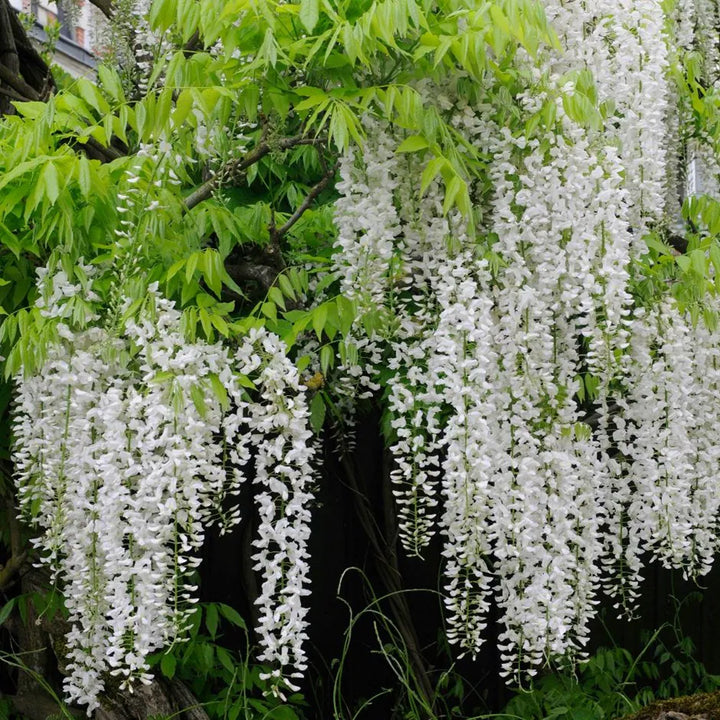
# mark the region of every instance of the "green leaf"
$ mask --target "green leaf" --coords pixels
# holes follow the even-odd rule
[[[193,384],[190,389],[190,393],[192,401],[201,417],[205,417],[207,413],[207,406],[203,391],[197,384]]]
[[[13,103],[21,116],[31,119],[37,119],[48,113],[48,103],[37,101],[29,101],[27,102],[19,102]]]
[[[277,279],[279,285],[284,295],[292,300],[296,300],[296,294],[292,284],[288,276],[284,274],[280,274]]]
[[[182,269],[186,262],[185,257],[175,263],[168,269],[167,274],[167,281],[171,280],[173,276]]]
[[[198,643],[196,650],[196,657],[198,660],[199,669],[206,675],[212,670],[214,653],[214,646],[209,643]]]
[[[263,42],[258,52],[258,57],[266,60],[273,68],[277,62],[277,57],[278,46],[272,30],[269,26],[266,30]]]
[[[326,345],[321,348],[320,355],[321,371],[323,375],[327,375],[328,370],[333,366],[334,362],[334,353],[332,347],[328,345]]]
[[[223,268],[221,258],[215,250],[207,249],[203,257],[204,279],[208,286],[217,297],[220,297],[222,289],[222,272]]]
[[[149,380],[153,384],[162,384],[174,380],[175,376],[173,372],[169,370],[159,371]]]
[[[212,603],[206,606],[205,617],[205,625],[211,637],[215,640],[218,624],[218,607]]]
[[[298,716],[294,709],[287,705],[278,705],[268,712],[264,717],[268,720],[298,720]]]
[[[446,186],[446,191],[443,206],[443,214],[446,215],[455,203],[458,196],[462,194],[466,187],[464,180],[457,175],[454,175]]]
[[[216,654],[219,661],[222,666],[230,673],[235,673],[237,669],[230,653],[223,647],[217,646],[216,649]]]
[[[356,317],[356,310],[353,302],[344,296],[339,296],[337,299],[337,305],[339,325],[340,332],[345,336],[349,334]]]
[[[218,603],[220,614],[233,625],[242,629],[246,629],[246,623],[238,612],[234,608],[222,603]]]
[[[163,675],[169,679],[171,679],[174,677],[177,663],[176,659],[174,655],[170,653],[166,653],[162,658],[160,664],[161,671]]]
[[[428,141],[423,137],[418,135],[414,135],[407,138],[401,143],[396,152],[400,153],[415,152],[425,149],[429,147]]]
[[[653,249],[663,255],[669,256],[673,255],[672,254],[671,248],[659,239],[651,235],[645,236],[645,241],[649,249]]]
[[[429,161],[421,176],[421,194],[424,194],[430,184],[441,171],[447,163],[447,160],[443,157],[435,157]]]
[[[224,318],[216,313],[212,313],[210,316],[211,323],[224,337],[228,337],[230,332],[229,327],[227,323]]]
[[[280,307],[284,310],[286,306],[284,297],[281,291],[278,287],[274,286],[269,289],[268,294],[268,298],[276,305]]]
[[[322,333],[326,323],[328,314],[328,308],[326,304],[322,304],[313,310],[312,321],[312,326],[319,341],[322,337]]]
[[[699,276],[704,277],[706,272],[706,259],[705,252],[699,248],[694,250],[690,254],[690,259],[692,268]]]
[[[81,155],[78,160],[77,167],[77,181],[82,194],[85,198],[89,198],[91,196],[92,188],[92,183],[90,171],[90,164],[88,159],[83,155]]]
[[[0,610],[0,626],[7,620],[14,607],[16,603],[17,598],[11,598]]]
[[[239,385],[246,388],[253,390],[257,389],[255,385],[252,380],[245,375],[237,375],[236,378]]]
[[[306,30],[310,33],[314,30],[319,18],[319,0],[301,0],[300,7],[299,18]]]
[[[709,252],[710,259],[715,269],[714,279],[716,290],[720,291],[720,248],[716,242],[713,242],[710,247]]]
[[[121,80],[119,75],[115,69],[102,63],[98,68],[98,74],[101,82],[104,88],[113,99],[118,102],[124,102],[124,97]]]
[[[598,130],[602,128],[603,120],[599,111],[588,97],[580,92],[576,92],[573,94],[563,94],[563,107],[567,115],[578,124]]]
[[[18,177],[19,177],[34,170],[37,166],[41,165],[49,159],[47,155],[42,155],[21,163],[8,172],[3,173],[0,179],[0,189],[2,189]]]
[[[186,276],[186,282],[190,282],[198,265],[200,254],[196,252],[191,254],[187,260],[185,276]]]
[[[261,312],[267,317],[272,320],[277,320],[277,307],[274,303],[270,302],[264,302],[261,307]]]
[[[172,115],[173,124],[176,128],[181,126],[189,114],[192,109],[193,103],[193,97],[191,92],[188,88],[184,88],[180,93],[177,99],[175,108]]]
[[[57,169],[53,162],[48,162],[42,172],[40,177],[40,181],[44,187],[46,197],[53,203],[57,200],[59,193],[59,179]]]
[[[151,4],[149,19],[151,26],[165,30],[171,26],[175,19],[175,4],[174,0],[159,0]]]
[[[323,111],[331,101],[331,98],[327,96],[324,92],[320,91],[316,94],[313,94],[307,97],[303,100],[295,105],[295,110],[301,112],[312,108],[316,108],[316,114]],[[303,88],[307,90],[312,88]]]
[[[224,412],[228,410],[229,404],[229,400],[227,390],[225,386],[216,373],[212,373],[209,375],[213,392]]]
[[[212,322],[210,316],[208,312],[204,307],[200,307],[198,311],[198,316],[204,332],[208,340],[212,341],[214,335]]]
[[[500,7],[496,5],[491,5],[490,10],[491,18],[495,26],[506,35],[511,35],[512,29],[507,17]]]
[[[238,720],[240,713],[245,711],[245,705],[244,698],[240,698],[233,704],[229,711],[227,716],[228,720]]]
[[[322,395],[318,392],[313,397],[310,404],[310,422],[311,426],[316,433],[319,433],[324,424],[326,413],[326,406]]]
[[[109,112],[110,108],[109,105],[96,85],[86,78],[80,77],[75,82],[75,86],[80,95],[90,107],[96,110],[103,115]]]

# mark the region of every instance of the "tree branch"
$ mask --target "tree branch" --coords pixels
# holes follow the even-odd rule
[[[6,0],[0,0],[0,28],[10,36],[3,42],[3,46],[10,47],[9,52],[17,56],[17,64],[14,59],[1,62],[11,71],[20,76],[43,97],[53,85],[52,77],[48,66],[38,51],[33,45],[15,11]]]
[[[265,293],[273,286],[279,270],[268,265],[244,262],[239,264],[231,264],[224,266],[228,274],[237,284],[249,281],[256,282],[260,285]]]
[[[0,82],[4,83],[10,87],[26,99],[36,101],[41,99],[40,95],[34,88],[24,81],[22,77],[12,71],[0,62]]]
[[[94,138],[88,137],[84,145],[94,153],[95,157],[103,162],[107,162],[124,157],[122,153],[110,146],[107,147],[103,145]],[[91,156],[93,156],[89,153],[87,154]]]
[[[98,8],[108,19],[112,19],[114,14],[114,9],[111,0],[90,0],[91,4]]]
[[[0,591],[5,590],[12,582],[23,566],[29,554],[23,548],[20,525],[16,515],[15,499],[11,490],[12,484],[11,472],[3,469],[0,472],[5,476],[0,487],[7,486],[0,492],[3,502],[9,531],[10,551],[10,556],[4,566],[0,566]]]
[[[0,93],[8,96],[18,101],[24,102],[41,100],[41,97],[37,91],[29,85],[19,76],[12,73],[4,66],[0,63],[0,81],[11,87],[10,91],[0,88]],[[106,147],[100,143],[94,138],[88,137],[84,145],[92,151],[92,156],[106,162],[123,157],[120,152],[111,147]]]
[[[27,560],[27,552],[22,551],[19,555],[12,554],[5,565],[0,567],[0,591],[6,590],[12,583]]]
[[[0,65],[4,66],[11,72],[15,74],[20,72],[19,59],[13,31],[9,15],[14,12],[5,1],[0,4]]]
[[[320,181],[314,186],[311,189],[303,202],[292,215],[279,229],[271,228],[271,239],[278,241],[283,237],[310,207],[314,201],[328,185],[335,175],[339,165],[339,160],[328,170]]]
[[[0,86],[0,95],[22,102],[28,101],[27,99],[19,94],[15,91],[11,89],[5,88]]]
[[[276,142],[270,143],[263,137],[258,145],[241,159],[231,161],[224,166],[211,178],[201,185],[185,199],[185,206],[189,210],[211,197],[214,191],[219,188],[222,182],[243,172],[274,150],[285,150],[302,145],[314,145],[320,143],[320,139],[303,136],[296,136],[289,138],[283,138]]]
[[[668,244],[669,245],[680,254],[686,254],[688,247],[688,243],[687,238],[675,233],[669,233],[666,239]]]

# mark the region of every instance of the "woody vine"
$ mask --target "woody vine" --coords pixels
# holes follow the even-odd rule
[[[422,556],[435,533],[441,536],[446,636],[459,654],[476,655],[484,641],[489,606],[495,602],[501,619],[502,673],[516,683],[549,661],[581,660],[599,597],[609,596],[621,613],[633,614],[645,564],[654,559],[696,578],[710,570],[717,548],[720,381],[717,270],[720,266],[716,102],[718,8],[708,0],[665,2],[655,0],[454,2],[285,3],[204,0],[196,5],[157,0],[132,29],[132,41],[155,54],[125,75],[101,66],[98,84],[70,80],[50,98],[16,102],[0,128],[5,160],[0,180],[5,372],[14,381],[13,448],[17,503],[34,530],[35,559],[49,566],[69,609],[67,697],[93,711],[110,675],[127,684],[150,681],[148,655],[182,638],[193,608],[198,551],[212,523],[230,532],[241,521],[237,496],[250,483],[258,522],[251,560],[260,581],[256,632],[275,692],[292,691],[307,668],[308,543],[319,442],[329,428],[351,445],[359,400],[382,403],[401,541],[407,554]],[[37,265],[34,282],[15,290]],[[692,185],[701,167],[704,192]]]

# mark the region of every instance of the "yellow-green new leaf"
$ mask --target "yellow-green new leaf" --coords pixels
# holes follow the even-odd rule
[[[423,137],[418,135],[414,135],[407,138],[401,143],[396,152],[400,153],[415,152],[426,149],[429,147],[428,141]]]
[[[445,166],[447,164],[447,160],[443,157],[436,157],[428,162],[428,164],[422,174],[421,179],[421,194],[424,194],[431,183],[437,176]]]
[[[299,16],[300,20],[307,31],[312,32],[317,24],[319,17],[319,0],[301,0]]]
[[[326,304],[322,304],[313,311],[312,322],[312,326],[319,340],[321,339],[323,330],[327,321],[328,309]]]

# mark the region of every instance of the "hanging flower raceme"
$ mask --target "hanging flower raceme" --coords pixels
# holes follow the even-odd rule
[[[504,399],[493,382],[499,371],[496,354],[492,346],[495,324],[492,312],[492,302],[470,270],[472,263],[466,253],[461,253],[446,266],[444,287],[437,289],[441,311],[435,337],[434,352],[429,361],[429,375],[435,378],[435,386],[426,391],[427,399],[450,409],[450,415],[440,434],[439,444],[443,451],[442,482],[444,511],[441,518],[444,540],[446,605],[448,612],[448,641],[475,655],[481,646],[491,589],[492,545],[495,507],[498,500],[495,489],[495,478],[508,459],[502,431],[497,422]],[[480,280],[485,280],[483,268],[479,267]]]
[[[148,681],[147,655],[172,641],[184,628],[192,599],[186,579],[197,563],[193,555],[201,543],[213,498],[224,481],[219,434],[221,415],[210,378],[230,374],[227,351],[204,343],[188,345],[179,330],[180,314],[151,288],[151,309],[137,321],[130,321],[121,337],[99,327],[77,332],[61,321],[57,327],[58,341],[48,349],[48,359],[36,375],[19,379],[19,404],[16,420],[18,483],[21,506],[44,531],[36,540],[42,555],[64,587],[72,628],[68,637],[70,672],[65,684],[68,697],[95,707],[104,672]],[[66,281],[62,273],[52,278],[51,308],[59,315],[70,294],[62,289]]]
[[[718,449],[713,430],[720,411],[720,339],[668,301],[641,304],[632,294],[642,277],[647,233],[667,224],[676,207],[666,181],[681,175],[667,155],[683,109],[675,108],[667,77],[671,57],[706,41],[717,14],[705,0],[693,4],[693,24],[677,21],[673,39],[659,0],[611,0],[599,3],[547,0],[543,3],[563,49],[539,47],[535,57],[517,52],[512,113],[461,97],[460,81],[439,89],[422,80],[414,91],[434,102],[447,127],[466,137],[435,181],[424,171],[441,145],[429,141],[416,153],[395,152],[407,131],[366,117],[367,146],[347,151],[340,164],[333,273],[358,314],[343,342],[336,392],[343,408],[384,389],[391,432],[392,480],[401,543],[410,554],[421,556],[436,532],[441,535],[448,639],[464,653],[478,654],[491,601],[498,607],[502,674],[517,680],[551,659],[582,657],[601,587],[624,612],[632,612],[647,556],[694,577],[708,571],[718,545]],[[139,182],[152,189],[169,161],[151,148],[141,148],[141,163],[124,178],[117,243],[132,262],[116,273],[108,312],[102,313],[92,287],[93,269],[81,267],[74,281],[61,271],[41,277],[40,310],[57,330],[42,367],[20,378],[15,430],[20,504],[38,527],[37,547],[65,588],[70,615],[68,696],[95,708],[106,674],[149,680],[147,656],[181,636],[191,612],[198,550],[210,522],[229,528],[240,520],[235,496],[250,478],[259,526],[251,560],[261,579],[257,632],[275,691],[293,690],[306,665],[309,524],[314,451],[305,389],[281,339],[257,326],[228,346],[184,339],[180,312],[152,286],[139,309],[125,297],[143,251],[139,218],[146,217]],[[482,169],[462,187],[477,205],[473,224],[443,202],[465,167]],[[707,64],[717,65],[717,50],[706,46]],[[707,153],[709,138],[698,138],[698,154]]]
[[[434,182],[424,197],[419,200],[410,178],[420,169],[408,159],[405,181],[398,186],[398,202],[403,231],[398,242],[398,273],[390,306],[397,323],[388,367],[395,372],[388,381],[388,405],[393,417],[392,425],[396,440],[390,447],[395,463],[391,474],[398,511],[398,522],[401,542],[409,554],[420,555],[436,531],[441,436],[439,416],[444,402],[438,393],[434,393],[437,367],[431,366],[436,357],[441,305],[436,294],[445,289],[445,295],[453,295],[446,287],[447,267],[454,262],[448,250],[449,223],[442,213],[442,198],[438,185]]]
[[[505,627],[500,638],[504,673],[517,679],[553,657],[581,657],[602,584],[621,608],[631,613],[645,552],[693,575],[707,570],[716,545],[712,518],[717,510],[711,469],[717,461],[708,432],[717,373],[716,343],[707,327],[690,325],[672,306],[651,322],[633,307],[633,264],[647,251],[644,236],[666,220],[669,133],[673,126],[668,72],[671,39],[660,2],[617,0],[599,5],[547,1],[544,6],[563,44],[563,52],[540,52],[524,67],[531,82],[516,98],[528,122],[519,132],[482,114],[443,87],[439,101],[451,124],[488,152],[493,193],[478,243],[467,240],[464,222],[451,222],[442,209],[442,192],[431,182],[421,199],[416,194],[424,166],[417,158],[387,153],[393,129],[370,124],[367,152],[350,158],[335,214],[341,237],[336,260],[345,292],[359,299],[358,277],[369,279],[367,305],[391,310],[385,336],[388,373],[383,376],[392,426],[393,479],[402,544],[418,556],[438,527],[444,535],[448,638],[474,654],[482,641],[484,615],[493,592]],[[490,274],[481,255],[489,252],[494,264]],[[381,156],[383,172],[369,180]],[[372,381],[377,362],[364,366]]]
[[[286,348],[277,336],[264,330],[251,330],[238,349],[235,359],[239,373],[253,378],[258,388],[258,397],[247,405],[245,416],[247,439],[255,451],[253,483],[255,487],[254,497],[259,517],[257,536],[253,542],[255,569],[262,577],[260,594],[255,602],[259,609],[258,634],[263,649],[258,658],[272,666],[271,675],[280,694],[286,688],[297,691],[290,678],[301,678],[307,665],[303,643],[307,636],[307,607],[302,604],[303,597],[309,595],[308,549],[311,491],[313,472],[311,464],[314,452],[305,392],[296,367],[286,356]]]
[[[84,292],[62,272],[43,278],[41,311],[56,321],[57,339],[47,350],[47,360],[36,373],[18,378],[19,400],[14,422],[20,506],[40,532],[36,541],[42,561],[48,564],[64,589],[69,615],[67,697],[95,709],[107,675],[118,675],[126,682],[151,680],[147,656],[183,636],[195,603],[193,577],[206,528],[219,520],[225,529],[240,520],[232,496],[238,492],[251,458],[250,445],[256,445],[255,475],[261,524],[255,559],[264,579],[261,596],[262,618],[258,631],[263,650],[262,659],[273,664],[277,677],[289,666],[296,674],[304,669],[305,608],[300,602],[307,593],[307,548],[312,447],[307,408],[297,374],[277,337],[252,331],[234,358],[222,345],[187,341],[181,330],[181,314],[151,286],[143,308],[124,324],[122,332],[101,327],[75,331],[65,322],[68,306]],[[255,373],[261,396],[251,403],[240,376]],[[223,461],[227,447],[230,467]]]
[[[647,312],[639,312],[633,324],[632,352],[629,359],[629,386],[619,404],[614,435],[621,457],[627,464],[627,529],[615,529],[614,537],[639,537],[642,547],[668,567],[682,569],[686,575],[695,576],[709,571],[718,541],[713,530],[719,506],[717,498],[717,471],[718,453],[713,442],[715,413],[718,408],[716,391],[719,341],[716,335],[701,324],[695,326],[667,300]],[[625,548],[617,541],[611,551],[628,566],[639,567],[637,544]],[[636,584],[639,578],[630,576],[629,582]]]

